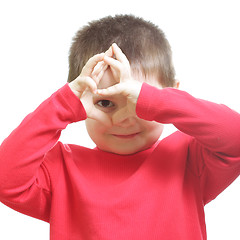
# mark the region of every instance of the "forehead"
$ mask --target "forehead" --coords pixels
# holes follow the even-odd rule
[[[111,70],[110,69],[109,67],[105,72],[103,76],[98,85],[99,90],[100,89],[104,89],[114,85],[118,83],[114,78]]]

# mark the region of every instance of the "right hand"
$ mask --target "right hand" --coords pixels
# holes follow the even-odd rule
[[[90,58],[86,64],[83,68],[81,74],[74,80],[70,83],[69,82],[69,86],[73,92],[81,101],[87,114],[87,117],[93,119],[100,121],[105,124],[111,124],[109,119],[103,112],[96,108],[95,108],[93,100],[93,95],[96,94],[97,90],[97,86],[103,75],[108,66],[103,60],[104,56],[111,56],[112,52],[111,47],[107,52],[99,54],[97,54]]]

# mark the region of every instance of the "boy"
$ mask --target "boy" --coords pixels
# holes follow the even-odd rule
[[[174,69],[171,62],[171,52],[170,47],[162,31],[152,24],[139,18],[124,15],[104,18],[91,23],[77,33],[71,48],[69,60],[70,66],[68,83],[56,92],[23,120],[19,127],[2,143],[0,150],[0,200],[11,208],[50,223],[50,238],[59,240],[92,239],[174,239],[195,240],[206,239],[206,233],[203,207],[225,189],[240,174],[240,150],[237,143],[240,133],[240,115],[227,107],[195,98],[183,91],[178,90],[178,84],[174,78]],[[89,135],[96,144],[95,150],[73,145],[67,145],[57,141],[61,132],[68,124],[85,119]],[[180,130],[161,141],[158,140],[162,132],[162,123],[172,123]]]

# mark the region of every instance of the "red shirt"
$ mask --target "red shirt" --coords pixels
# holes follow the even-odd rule
[[[240,149],[239,145],[240,127],[240,115],[225,106],[194,98],[186,92],[171,88],[158,89],[144,83],[137,104],[137,116],[146,120],[174,124],[179,130],[146,150],[135,154],[125,156],[105,152],[98,149],[90,149],[74,145],[69,145],[58,142],[61,131],[70,123],[86,119],[86,113],[80,101],[72,92],[67,84],[60,89],[38,107],[33,113],[29,114],[2,144],[0,148],[0,200],[5,204],[18,211],[50,223],[50,240],[115,240],[147,240],[163,240],[206,240],[206,234],[204,212],[204,205],[213,199],[227,187],[240,174]]]

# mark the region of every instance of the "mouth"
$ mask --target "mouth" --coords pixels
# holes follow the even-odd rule
[[[121,134],[112,134],[113,136],[118,138],[125,139],[131,139],[139,135],[141,133],[137,132],[139,133],[129,134],[123,134],[125,135]]]

